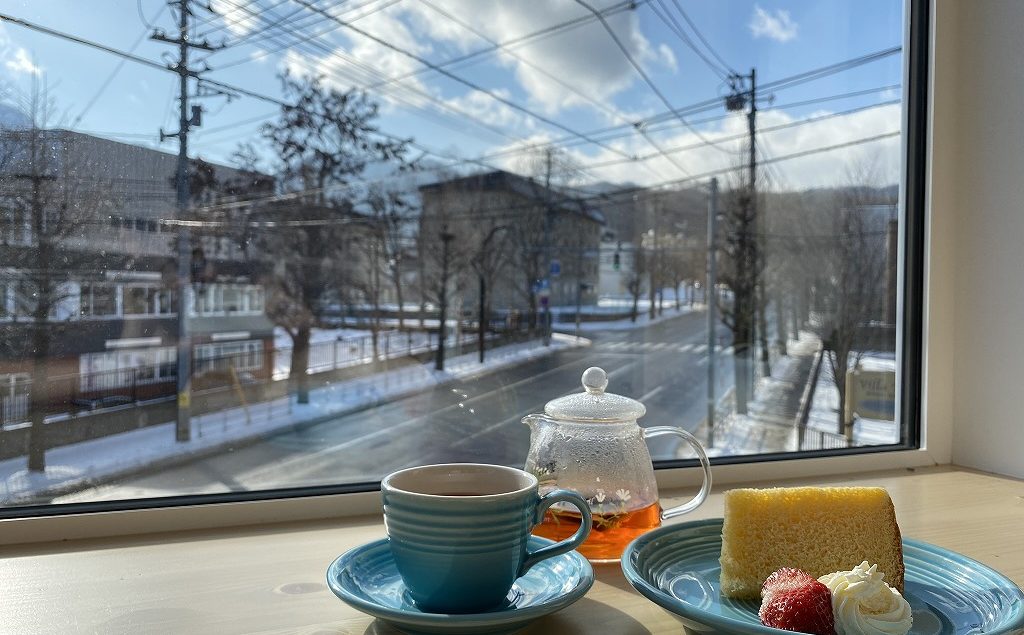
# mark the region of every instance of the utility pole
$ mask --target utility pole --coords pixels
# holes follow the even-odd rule
[[[757,99],[756,68],[752,68],[749,75],[732,75],[730,79],[732,86],[732,93],[725,98],[726,110],[734,111],[747,110],[749,141],[748,175],[749,193],[748,199],[749,211],[749,222],[744,225],[750,228],[755,235],[746,237],[750,242],[749,261],[746,266],[750,272],[752,317],[749,331],[750,335],[745,347],[756,352],[756,344],[760,340],[762,372],[764,376],[770,375],[767,341],[765,310],[766,296],[764,286],[764,242],[763,237],[765,224],[757,206],[757,186],[756,129]],[[747,366],[747,385],[754,389],[754,364],[750,362]]]
[[[749,176],[751,191],[750,203],[757,235],[755,242],[756,250],[756,262],[757,290],[755,309],[757,313],[757,329],[760,346],[760,356],[762,375],[766,377],[770,375],[769,355],[766,314],[767,310],[767,294],[765,284],[765,233],[767,225],[763,214],[758,209],[756,171],[757,166],[756,149],[756,121],[757,109],[756,68],[752,68],[749,76],[750,86],[750,103],[748,117],[748,124],[750,141]]]
[[[211,46],[207,41],[193,41],[189,34],[189,20],[192,15],[191,0],[169,0],[169,6],[177,6],[179,13],[177,37],[170,37],[162,30],[156,30],[151,34],[150,39],[178,46],[178,62],[168,67],[179,75],[179,130],[174,133],[165,133],[161,128],[160,141],[176,136],[180,142],[175,176],[178,220],[184,219],[190,203],[190,190],[188,176],[188,136],[190,129],[201,125],[201,107],[195,106],[189,107],[188,77],[198,78],[201,71],[189,68],[187,59],[191,48],[212,51],[222,47]],[[191,246],[191,230],[182,224],[178,232],[176,289],[178,298],[177,317],[178,334],[176,367],[177,375],[177,394],[176,441],[185,442],[190,441],[191,421],[191,342],[188,327],[188,310],[187,301],[192,277]]]
[[[718,182],[716,177],[711,179],[708,206],[707,263],[707,276],[705,294],[708,340],[707,405],[708,448],[714,447],[714,433],[716,404],[715,393],[715,359],[716,331],[715,314],[717,306],[717,295],[715,291],[716,279],[716,227],[718,212]]]
[[[551,196],[552,156],[552,149],[548,146],[545,150],[546,163],[545,176],[545,202],[543,268],[544,281],[547,281],[547,295],[541,297],[544,318],[543,331],[543,346],[549,346],[551,338],[550,289],[551,267],[551,239],[553,215]]]

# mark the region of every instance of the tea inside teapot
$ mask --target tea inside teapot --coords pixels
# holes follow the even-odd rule
[[[531,442],[525,469],[537,476],[542,492],[558,489],[571,489],[583,496],[591,506],[593,517],[591,535],[578,550],[593,561],[617,560],[628,543],[643,533],[660,525],[663,518],[689,511],[702,503],[710,487],[710,468],[705,453],[697,440],[685,430],[665,426],[643,429],[636,422],[646,411],[643,404],[627,397],[605,392],[608,382],[606,372],[594,366],[583,373],[584,391],[547,402],[544,414],[530,414],[522,420],[531,427]],[[705,481],[700,493],[687,504],[662,512],[652,462],[645,438],[664,434],[680,436],[693,445],[704,469]],[[536,535],[558,540],[573,534],[580,525],[579,512],[554,506],[534,530]]]

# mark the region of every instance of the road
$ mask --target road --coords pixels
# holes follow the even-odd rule
[[[103,500],[373,481],[394,470],[413,465],[443,462],[485,462],[522,466],[529,446],[529,428],[519,420],[528,413],[541,412],[547,400],[581,390],[580,375],[588,366],[601,366],[609,373],[609,391],[637,398],[648,407],[640,425],[679,425],[692,431],[703,421],[706,410],[706,377],[707,373],[706,316],[698,311],[639,329],[588,333],[592,346],[559,351],[546,357],[463,382],[445,385],[372,409],[337,418],[301,429],[276,434],[256,443],[187,464],[117,481],[59,499],[55,502]],[[716,355],[719,394],[732,385],[732,365],[727,331],[718,332],[721,344]],[[673,458],[679,447],[666,436],[650,442],[653,458]]]

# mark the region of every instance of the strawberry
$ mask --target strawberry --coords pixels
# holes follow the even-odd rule
[[[782,568],[770,575],[762,587],[762,602],[759,612],[759,618],[764,625],[779,629],[821,635],[834,635],[834,619],[830,589],[808,574],[800,570],[791,568]]]

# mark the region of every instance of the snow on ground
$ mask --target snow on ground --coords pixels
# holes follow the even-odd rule
[[[748,415],[729,414],[716,429],[715,446],[707,451],[710,456],[727,456],[775,452],[797,451],[799,440],[799,431],[797,427],[761,415],[768,409],[772,393],[787,390],[785,377],[794,359],[785,356],[773,364],[771,377],[761,379],[755,389],[755,398],[748,403]],[[838,391],[833,382],[831,369],[826,358],[823,362],[815,388],[807,425],[808,429],[825,433],[845,446],[845,442],[835,436],[837,432]],[[898,443],[900,439],[900,428],[892,421],[856,418],[853,430],[853,446],[885,445]],[[895,370],[896,362],[893,353],[864,353],[860,363],[862,370]],[[816,339],[805,332],[799,342],[790,341],[788,345],[790,349],[809,338]],[[826,442],[824,447],[837,447]],[[807,438],[803,447],[809,447]]]
[[[310,354],[306,372],[313,374],[373,362],[372,338],[368,331],[348,328],[332,329],[312,329],[310,339]],[[436,339],[426,332],[389,330],[378,333],[378,359],[395,359],[432,350],[436,345]],[[290,337],[282,327],[275,327],[274,380],[286,379],[290,373],[292,345]],[[466,333],[457,338],[465,345],[475,343],[478,339],[476,333]],[[452,332],[446,340],[448,348],[455,348],[456,336]],[[488,340],[496,336],[487,334]]]
[[[646,312],[639,314],[635,323],[628,318],[605,321],[585,321],[580,323],[580,332],[589,332],[610,330],[621,331],[639,329],[690,313],[693,309],[687,306],[682,306],[679,311],[675,311],[674,304],[670,309],[667,305],[663,314],[651,319]],[[556,322],[551,327],[555,331],[574,334],[576,327],[574,322]]]
[[[826,358],[822,364],[808,421],[807,428],[834,434],[838,433],[838,416],[839,394],[834,382],[831,366]],[[853,446],[896,444],[900,442],[900,428],[898,422],[855,417],[853,429]],[[867,370],[896,370],[896,361],[894,353],[869,352],[864,354],[860,361],[861,368]],[[851,359],[851,370],[854,363]]]
[[[484,364],[477,362],[477,352],[450,357],[443,372],[435,371],[432,363],[408,366],[336,383],[310,391],[310,404],[299,405],[290,397],[198,416],[191,420],[191,441],[180,444],[174,440],[175,422],[170,422],[49,450],[46,457],[48,467],[44,473],[29,473],[25,468],[25,456],[0,461],[0,503],[10,505],[43,492],[71,491],[119,475],[144,470],[152,466],[210,452],[224,451],[236,444],[268,435],[295,425],[342,415],[406,396],[455,379],[465,379],[548,355],[560,349],[591,345],[588,339],[554,334],[549,348],[537,341],[506,345],[489,350]]]

